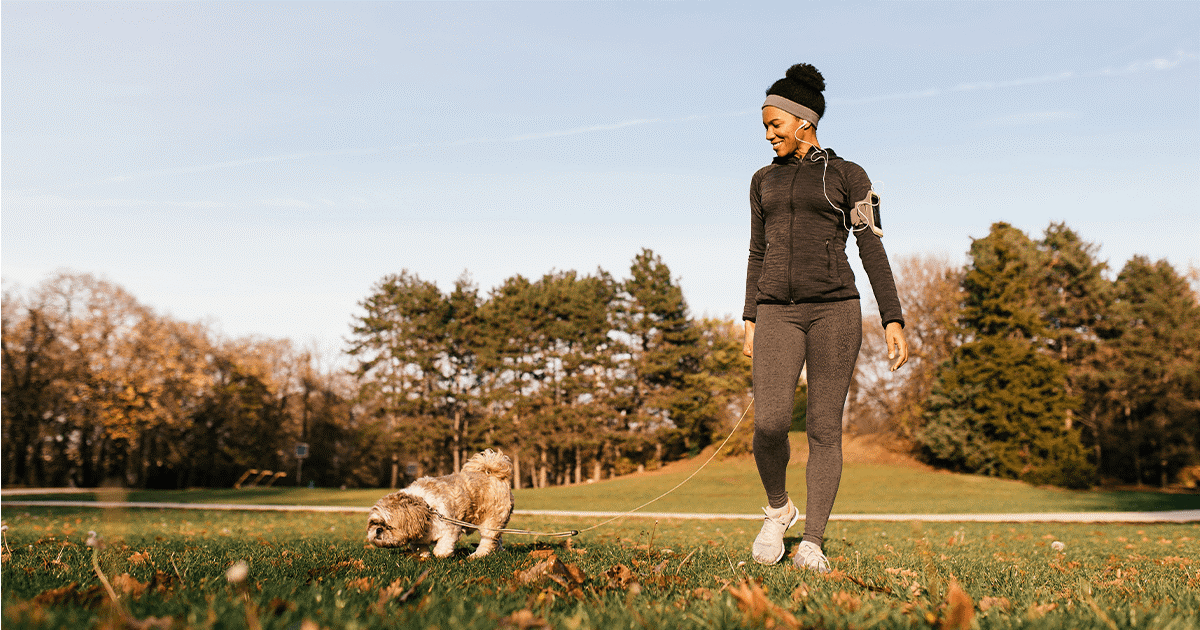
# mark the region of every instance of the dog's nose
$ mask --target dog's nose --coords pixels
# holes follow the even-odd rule
[[[375,535],[377,538],[381,536],[384,530],[381,526],[375,530]]]

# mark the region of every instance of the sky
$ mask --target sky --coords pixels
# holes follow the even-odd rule
[[[679,280],[693,316],[740,317],[749,231],[748,181],[773,156],[760,122],[763,93],[792,63],[811,62],[825,75],[827,108],[818,130],[819,143],[865,168],[882,197],[883,240],[891,257],[936,254],[962,265],[971,242],[1001,220],[1038,237],[1051,222],[1064,222],[1098,248],[1114,274],[1136,253],[1185,269],[1200,257],[1200,2],[859,3],[627,2],[30,3],[7,0],[0,6],[0,261],[5,289],[28,291],[61,269],[94,274],[121,286],[160,313],[188,321],[206,321],[223,335],[282,338],[329,347],[343,346],[361,302],[384,276],[407,270],[447,291],[465,271],[484,293],[516,273],[535,279],[553,270],[607,271],[622,279],[642,247],[655,251]],[[852,243],[848,249],[866,303],[871,290]]]

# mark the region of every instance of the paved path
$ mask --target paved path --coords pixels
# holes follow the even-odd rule
[[[833,514],[829,520],[844,521],[999,522],[1065,522],[1088,523],[1181,523],[1200,522],[1200,510],[1177,510],[1173,511],[1128,512],[1094,512],[983,514]],[[370,507],[181,503],[155,502],[113,502],[50,500],[42,501],[4,500],[1,505],[5,508],[34,506],[49,507],[130,508],[242,511],[282,511],[366,513]],[[661,519],[724,520],[762,520],[762,514],[636,512],[627,516],[633,517]],[[514,510],[515,515],[581,518],[610,518],[626,514],[621,512],[537,510]]]

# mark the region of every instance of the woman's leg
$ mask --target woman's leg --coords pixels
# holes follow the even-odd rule
[[[787,505],[786,470],[790,457],[788,434],[791,424],[794,396],[805,357],[806,335],[795,315],[801,310],[799,306],[759,305],[754,334],[753,367],[753,379],[755,414],[754,418],[753,455],[771,508],[781,508]]]
[[[815,305],[813,319],[808,332],[806,361],[808,365],[808,400],[806,426],[809,443],[809,457],[806,469],[807,499],[803,540],[821,546],[825,529],[839,487],[842,468],[842,414],[862,340],[862,320],[859,299]],[[755,342],[757,354],[758,337],[756,328]]]

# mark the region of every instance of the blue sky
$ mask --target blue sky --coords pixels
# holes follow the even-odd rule
[[[94,273],[119,284],[159,311],[186,320],[207,319],[228,336],[257,335],[338,345],[361,301],[383,275],[407,269],[448,289],[465,269],[485,291],[515,273],[537,278],[552,269],[607,270],[621,278],[642,246],[659,253],[681,282],[694,315],[739,315],[746,267],[749,177],[772,156],[758,116],[765,89],[793,63],[808,61],[825,73],[828,107],[819,130],[821,144],[864,166],[883,196],[884,242],[892,256],[939,252],[961,263],[972,237],[982,237],[994,221],[1008,221],[1036,236],[1052,221],[1064,221],[1100,248],[1116,272],[1134,253],[1166,259],[1181,269],[1200,261],[1200,3],[917,3],[589,2],[171,3],[6,3],[2,10],[2,263],[5,286],[31,287],[61,268]]]

